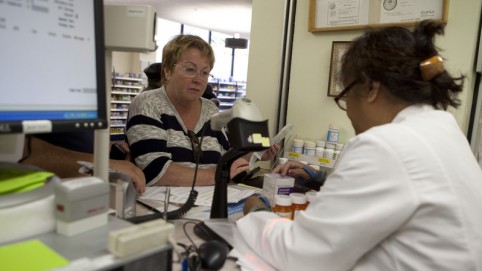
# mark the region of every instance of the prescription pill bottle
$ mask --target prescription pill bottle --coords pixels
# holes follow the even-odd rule
[[[323,157],[323,154],[325,149],[321,147],[316,147],[315,150],[315,156],[318,157]]]
[[[325,141],[321,140],[317,140],[319,141],[316,141],[316,147],[324,148],[325,146]]]
[[[334,153],[335,153],[334,149],[325,149],[323,155],[323,157],[332,160],[330,159],[334,159]]]
[[[300,139],[293,139],[293,143],[292,150],[293,152],[301,154],[303,153],[303,149],[304,141]]]
[[[339,132],[339,128],[337,124],[331,123],[330,125],[329,123],[329,128],[327,134],[327,142],[334,143],[338,143]]]
[[[290,195],[292,202],[292,211],[293,209],[292,216],[293,221],[300,211],[305,210],[307,206],[307,198],[305,194],[299,193],[291,193]]]
[[[292,219],[292,201],[290,196],[288,195],[276,195],[275,198],[275,204],[273,208],[272,209],[274,213],[281,217],[287,218],[288,219]]]
[[[314,157],[316,152],[316,143],[313,141],[305,141],[304,144],[304,149],[303,153],[306,155]]]
[[[344,145],[342,144],[335,144],[335,150],[333,155],[333,159],[335,160],[338,159],[339,155],[340,155],[341,151],[342,150]]]
[[[305,194],[307,198],[307,205],[309,205],[312,201],[312,200],[316,195],[317,191],[309,191],[305,193]]]
[[[333,154],[333,160],[337,160],[341,152],[342,151],[336,150],[335,150]]]

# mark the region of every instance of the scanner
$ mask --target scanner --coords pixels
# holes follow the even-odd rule
[[[230,168],[234,160],[250,152],[264,150],[270,147],[270,142],[268,128],[268,120],[262,118],[259,110],[256,106],[250,99],[243,97],[235,101],[232,108],[215,114],[211,119],[211,126],[212,130],[221,130],[223,126],[227,126],[229,132],[228,137],[231,147],[221,158],[216,169],[215,176],[215,186],[211,209],[210,218],[227,218],[227,186],[230,180]]]

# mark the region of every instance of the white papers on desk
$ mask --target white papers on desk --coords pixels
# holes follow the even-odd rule
[[[201,206],[211,207],[214,190],[214,186],[196,186],[194,190],[198,191],[198,195],[195,204]],[[232,186],[229,186],[227,191],[228,195],[228,203],[237,203],[242,200],[254,194],[257,190],[249,189],[238,189]],[[184,204],[188,198],[191,191],[191,187],[170,187],[170,194],[169,203],[175,203]],[[144,194],[139,198],[142,199],[155,200],[160,201],[164,201],[166,194],[166,187],[158,186],[152,187],[146,187]]]

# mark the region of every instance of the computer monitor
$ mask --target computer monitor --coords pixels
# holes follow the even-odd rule
[[[103,0],[70,0],[68,1],[0,1],[0,36],[2,41],[0,45],[0,141],[7,146],[11,137],[6,137],[5,134],[21,134],[75,131],[85,129],[105,129],[107,125],[104,43]]]

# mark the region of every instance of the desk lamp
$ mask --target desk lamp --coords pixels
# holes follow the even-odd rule
[[[259,151],[269,148],[270,145],[268,127],[268,120],[262,118],[258,109],[250,99],[244,97],[236,100],[233,106],[230,110],[223,111],[216,114],[211,118],[211,130],[219,131],[226,126],[228,130],[227,133],[231,147],[221,158],[215,173],[215,185],[210,216],[211,219],[216,218],[227,218],[227,186],[230,180],[230,168],[234,160],[250,152]]]

